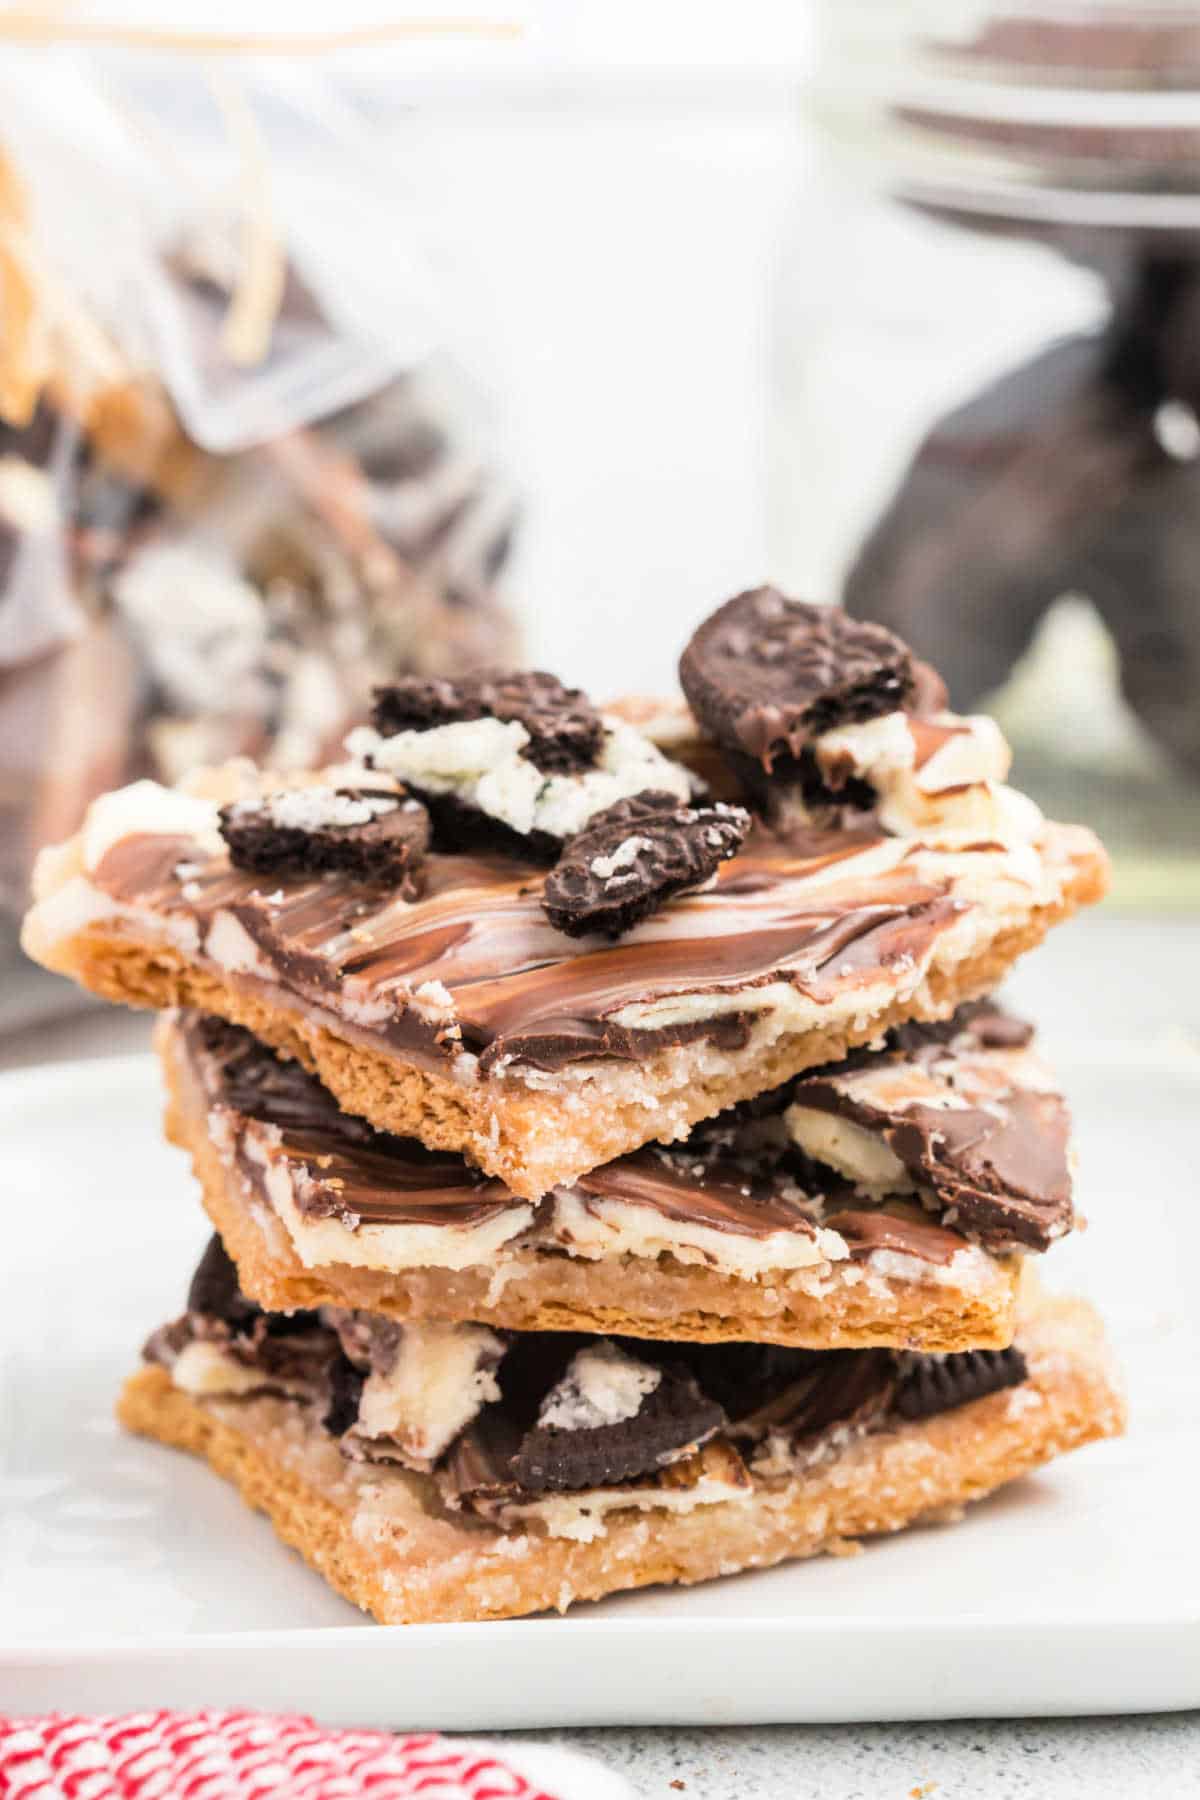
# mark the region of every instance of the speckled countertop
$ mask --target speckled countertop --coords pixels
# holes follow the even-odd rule
[[[609,1730],[512,1734],[514,1739],[564,1744],[587,1753],[625,1777],[640,1800],[1157,1800],[1187,1800],[1200,1795],[1200,1713],[1043,1721],[975,1721],[867,1726]]]

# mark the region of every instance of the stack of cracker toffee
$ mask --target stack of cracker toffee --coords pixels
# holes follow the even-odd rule
[[[1069,1115],[1027,1027],[987,997],[1016,957],[1106,885],[1104,852],[1087,830],[1052,824],[1004,781],[1008,750],[991,721],[950,714],[941,680],[888,631],[763,589],[735,597],[698,628],[679,665],[686,703],[626,700],[603,712],[546,673],[402,680],[377,691],[372,719],[347,739],[348,763],[293,778],[228,765],[175,790],[142,781],[95,802],[78,838],[43,856],[25,940],[32,955],[106,997],[157,1009],[170,1138],[190,1153],[214,1235],[178,1318],[155,1332],[119,1403],[128,1428],[207,1457],[341,1593],[385,1622],[499,1618],[653,1583],[692,1582],[816,1553],[958,1508],[1061,1453],[1122,1429],[1122,1406],[1094,1314],[1081,1302],[1041,1298],[1025,1270],[1073,1227]]]

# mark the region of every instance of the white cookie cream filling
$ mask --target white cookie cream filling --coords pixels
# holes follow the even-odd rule
[[[170,1369],[171,1382],[182,1391],[197,1396],[220,1397],[239,1397],[269,1389],[305,1398],[310,1390],[302,1383],[286,1381],[240,1361],[228,1350],[214,1342],[198,1339],[188,1344],[175,1358]]]
[[[273,826],[309,832],[365,825],[396,811],[402,803],[399,795],[377,794],[345,794],[332,787],[318,785],[277,791],[267,795],[261,804],[263,812]],[[237,803],[233,810],[235,819],[239,813],[259,811],[253,803]]]
[[[60,515],[54,477],[50,472],[16,455],[8,454],[0,457],[0,516],[17,531],[27,536],[46,535],[58,527]]]
[[[537,1426],[567,1430],[599,1429],[635,1417],[644,1399],[658,1388],[662,1379],[662,1370],[636,1360],[615,1344],[604,1340],[575,1354],[561,1379],[542,1400],[538,1415]]]
[[[929,723],[948,732],[940,747],[918,768],[918,740],[908,714],[897,712],[863,723],[838,728],[817,738],[812,749],[822,774],[833,788],[849,774],[868,783],[878,795],[878,816],[884,829],[898,836],[924,835],[930,842],[964,844],[985,839],[1012,846],[1031,842],[1042,826],[1042,815],[1032,800],[1003,784],[1012,759],[1009,748],[995,721],[985,716],[939,715]]]
[[[828,1078],[833,1087],[848,1098],[892,1116],[915,1106],[945,1112],[981,1109],[1003,1118],[1002,1101],[1016,1088],[1056,1092],[1052,1075],[1035,1055],[1023,1046],[1015,1050],[988,1050],[949,1059],[928,1069],[904,1060],[856,1070]],[[883,1131],[805,1104],[802,1094],[784,1114],[790,1136],[803,1151],[837,1171],[876,1198],[913,1189],[913,1179],[882,1136]]]
[[[844,1177],[875,1198],[911,1191],[913,1183],[903,1164],[882,1138],[854,1122],[797,1103],[786,1109],[785,1118],[792,1139],[804,1152]]]
[[[483,1326],[453,1324],[404,1325],[391,1368],[371,1372],[363,1386],[354,1434],[365,1439],[391,1439],[411,1463],[430,1467],[486,1404],[501,1398],[495,1371],[505,1347],[501,1338]]]
[[[687,803],[694,788],[688,771],[670,760],[637,730],[614,717],[604,718],[604,735],[596,768],[570,774],[544,773],[520,753],[531,739],[521,723],[488,718],[383,736],[367,725],[356,728],[345,740],[349,754],[435,796],[452,796],[525,835],[537,831],[563,840],[575,834],[597,813],[620,800],[651,790],[668,791]]]
[[[621,873],[630,870],[640,852],[654,849],[652,841],[644,836],[632,835],[622,841],[610,855],[594,857],[589,865],[591,873],[599,879],[607,882],[628,878]]]
[[[233,913],[221,908],[214,915],[205,935],[204,946],[205,954],[220,967],[231,973],[253,975],[268,982],[274,977],[273,967],[249,933]]]

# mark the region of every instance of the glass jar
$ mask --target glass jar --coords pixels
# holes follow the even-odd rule
[[[794,590],[840,598],[850,610],[889,623],[942,669],[958,709],[995,709],[1017,747],[1016,777],[1052,812],[1094,822],[1117,852],[1119,890],[1128,900],[1195,905],[1200,888],[1200,5],[1002,4],[829,0],[822,13],[816,73],[805,101],[815,146],[784,254],[778,299],[770,527],[773,569]]]

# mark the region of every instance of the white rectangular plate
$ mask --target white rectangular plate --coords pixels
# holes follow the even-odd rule
[[[1095,1446],[975,1508],[964,1523],[872,1544],[858,1557],[795,1565],[695,1588],[621,1597],[556,1618],[496,1624],[377,1628],[340,1601],[210,1471],[178,1453],[122,1435],[112,1421],[112,1400],[149,1330],[178,1311],[205,1230],[183,1157],[161,1142],[156,1070],[146,1057],[28,1071],[0,1078],[5,1280],[0,1427],[0,1710],[231,1704],[310,1711],[333,1723],[470,1729],[549,1725],[793,1722],[1169,1709],[1200,1705],[1200,1538],[1191,1519],[1200,1475],[1200,1338],[1190,1316],[1200,1244],[1195,1172],[1200,1060],[1193,1051],[1080,1047],[1059,1069],[1075,1108],[1084,1158],[1081,1189],[1091,1226],[1050,1256],[1054,1284],[1088,1290],[1104,1309],[1130,1381],[1133,1425],[1124,1442]]]

